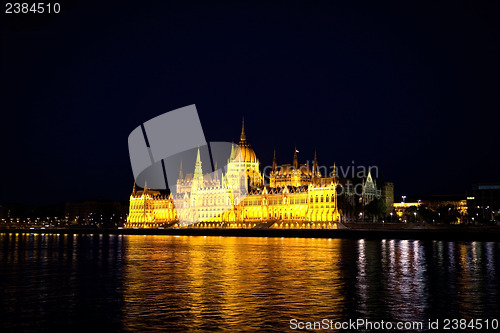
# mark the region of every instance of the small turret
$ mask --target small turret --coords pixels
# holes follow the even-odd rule
[[[299,166],[298,165],[298,160],[297,153],[298,151],[295,146],[294,151],[294,153],[293,166],[295,170],[298,170]]]
[[[217,161],[215,161],[214,166],[214,174],[213,181],[215,182],[219,182],[218,172]]]
[[[228,165],[233,159],[234,161],[235,156],[233,155],[235,155],[234,146],[234,142],[232,142],[231,145],[231,149],[230,156],[228,160]]]
[[[180,166],[178,180],[182,180],[183,178],[183,172],[182,163],[182,159],[180,162]]]
[[[276,154],[276,150],[274,149],[273,161],[272,166],[272,171],[274,174],[277,170],[277,165]]]

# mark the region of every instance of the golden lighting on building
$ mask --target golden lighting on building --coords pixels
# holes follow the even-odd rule
[[[137,190],[135,186],[130,197],[130,205],[126,228],[163,228],[167,227],[178,228],[184,227],[205,228],[248,228],[263,227],[267,228],[336,229],[341,216],[337,206],[337,188],[338,182],[335,174],[331,177],[323,177],[319,171],[316,152],[311,170],[308,165],[298,163],[297,152],[295,148],[293,164],[285,164],[279,167],[274,156],[269,185],[264,184],[264,178],[259,169],[259,160],[247,140],[243,124],[239,143],[230,155],[225,173],[208,175],[202,173],[202,163],[199,151],[196,159],[194,173],[184,176],[181,165],[174,194],[163,194],[159,191],[149,189]]]

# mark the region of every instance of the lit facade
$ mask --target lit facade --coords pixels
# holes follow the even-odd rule
[[[337,179],[335,174],[331,177],[323,177],[318,170],[316,153],[312,169],[304,164],[299,165],[296,150],[294,155],[293,164],[278,165],[274,156],[272,171],[270,175],[270,184],[264,184],[264,178],[259,169],[259,160],[247,140],[243,126],[237,149],[231,152],[225,173],[203,174],[199,151],[196,159],[194,173],[184,176],[181,165],[175,193],[166,194],[146,188],[142,190],[133,189],[130,199],[130,210],[125,228],[191,227],[200,228],[317,228],[336,229],[341,217],[337,205]]]
[[[393,203],[393,207],[398,217],[403,217],[403,215],[409,208],[414,207],[419,207],[423,204],[420,202],[404,202],[398,203],[400,202],[396,203]]]
[[[362,201],[364,205],[368,204],[372,201],[376,199],[380,199],[381,197],[381,190],[377,188],[376,183],[373,179],[371,175],[371,171],[369,169],[366,181],[366,183],[363,178],[362,189]]]

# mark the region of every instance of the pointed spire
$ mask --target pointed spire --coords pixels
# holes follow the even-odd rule
[[[275,172],[277,171],[277,166],[276,153],[276,149],[274,149],[273,161],[272,166],[272,171]]]
[[[234,158],[234,142],[232,142],[231,145],[231,151],[229,159],[229,163],[228,161],[229,164]]]
[[[313,168],[312,172],[313,176],[314,177],[318,176],[319,172],[318,164],[317,159],[317,153],[315,148],[313,164]]]
[[[244,129],[244,115],[242,118],[242,129],[240,139],[240,143],[246,142],[246,137]]]
[[[332,175],[334,179],[336,176],[336,163],[334,162],[333,170]]]
[[[134,180],[132,195],[135,196],[136,192],[136,183]]]
[[[203,179],[202,165],[200,155],[200,151],[198,146],[197,156],[195,164],[195,168],[193,176],[193,180],[191,184],[192,188],[193,189],[197,189],[202,188],[204,184]],[[191,193],[196,193],[196,190],[192,190]]]
[[[198,146],[197,152],[197,156],[196,163],[201,163],[200,154],[200,150]]]
[[[372,183],[373,181],[371,174],[371,171],[369,167],[368,169],[368,173],[366,183]]]
[[[214,175],[213,180],[218,182],[219,178],[219,172],[217,166],[217,161],[215,161],[214,164]]]
[[[200,155],[200,150],[198,146],[196,162],[195,163],[195,167],[194,176],[201,176],[202,174],[202,167]]]
[[[297,153],[298,151],[295,146],[294,151],[293,168],[294,166],[295,170],[298,170],[298,160]]]
[[[180,166],[178,180],[182,180],[183,178],[183,172],[182,163],[182,159],[180,162]]]

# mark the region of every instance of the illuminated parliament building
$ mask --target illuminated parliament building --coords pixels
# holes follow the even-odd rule
[[[169,192],[164,192],[147,188],[139,190],[134,186],[130,199],[129,213],[125,228],[180,228],[184,227],[203,228],[312,228],[336,229],[341,216],[337,204],[337,190],[338,180],[334,172],[330,177],[324,176],[320,173],[315,152],[312,168],[307,164],[299,164],[296,149],[292,164],[278,165],[274,154],[272,169],[269,175],[269,184],[265,184],[265,179],[259,168],[259,161],[254,151],[247,141],[243,124],[239,143],[231,152],[224,172],[208,174],[203,174],[199,148],[197,155],[194,172],[184,175],[181,165],[177,182],[174,189]]]

